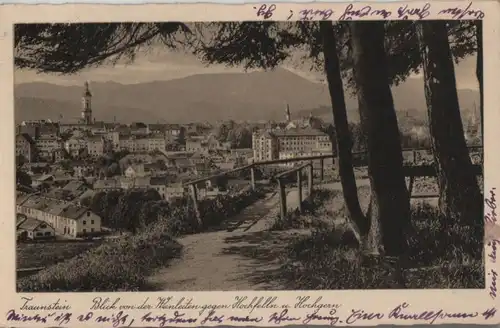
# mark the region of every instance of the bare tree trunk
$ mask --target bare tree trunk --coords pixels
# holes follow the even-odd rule
[[[466,144],[458,99],[454,69],[448,38],[447,28],[444,21],[427,21],[419,23],[417,29],[422,51],[422,58],[424,74],[425,97],[426,97],[432,146],[438,174],[438,180],[440,191],[440,211],[454,222],[478,225],[482,220],[482,197],[473,168]]]
[[[363,214],[359,202],[357,188],[353,166],[352,153],[352,140],[349,129],[344,93],[343,85],[336,45],[336,41],[331,21],[320,21],[320,30],[322,37],[325,69],[332,106],[332,111],[334,122],[336,147],[338,154],[338,164],[340,180],[342,187],[343,195],[349,218],[355,225],[360,237],[365,236],[369,228],[369,222]]]
[[[483,117],[484,109],[483,74],[483,23],[480,19],[475,22],[476,28],[477,51],[476,72],[476,76],[478,81],[480,94],[480,110],[481,132],[481,138],[485,137],[484,136],[484,127],[483,129],[484,124]]]
[[[384,46],[384,23],[375,21],[365,22],[350,22],[353,52],[354,74],[357,88],[358,100],[362,129],[366,136],[368,152],[368,168],[371,186],[371,197],[369,215],[371,223],[367,246],[374,252],[382,252],[390,256],[398,256],[404,254],[407,248],[406,234],[409,226],[409,196],[404,178],[402,151],[396,114],[389,84],[386,57]]]

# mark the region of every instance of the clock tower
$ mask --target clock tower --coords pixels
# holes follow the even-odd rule
[[[92,95],[89,88],[89,83],[85,81],[84,88],[84,92],[82,96],[82,110],[81,114],[83,123],[87,125],[93,124],[92,123],[92,107],[91,105]]]

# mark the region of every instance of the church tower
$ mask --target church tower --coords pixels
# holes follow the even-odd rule
[[[89,88],[89,83],[85,81],[84,88],[84,92],[82,96],[82,110],[81,114],[83,123],[87,125],[93,124],[92,123],[92,108],[91,103],[92,95]]]
[[[286,122],[290,122],[291,117],[290,112],[289,106],[287,102],[286,107],[285,114]]]

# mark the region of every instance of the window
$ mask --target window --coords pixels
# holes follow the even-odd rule
[[[37,231],[36,236],[43,236],[43,233],[39,232],[38,233]]]
[[[87,211],[87,217],[90,216],[90,211]]]
[[[45,232],[45,236],[51,236],[51,232]]]
[[[91,224],[94,224],[94,220],[91,220]]]
[[[83,225],[86,225],[86,221],[84,219],[83,221]]]
[[[91,228],[91,232],[94,232],[94,228]]]
[[[83,229],[82,233],[83,231],[83,234],[86,234],[86,229]]]

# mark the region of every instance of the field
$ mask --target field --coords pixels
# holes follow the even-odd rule
[[[66,260],[100,245],[102,241],[74,241],[52,242],[26,243],[18,243],[16,247],[16,261],[18,269],[41,267],[46,267]]]

